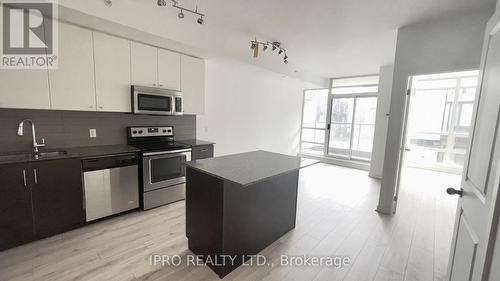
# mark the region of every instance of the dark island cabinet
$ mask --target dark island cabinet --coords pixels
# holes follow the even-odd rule
[[[9,248],[31,241],[47,237],[82,226],[85,220],[84,201],[81,163],[79,159],[60,159],[28,163],[0,165],[0,211],[0,251]]]
[[[7,165],[0,165],[0,250],[16,246],[33,240],[35,236],[34,231],[32,208],[31,188],[28,185],[28,176],[26,164],[9,164]]]
[[[190,160],[198,160],[202,159],[211,158],[214,156],[214,145],[212,144],[208,144],[210,145],[205,145],[193,146],[192,149],[192,159]]]

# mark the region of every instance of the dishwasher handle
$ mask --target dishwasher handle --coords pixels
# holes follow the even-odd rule
[[[135,153],[131,155],[125,155],[115,156],[103,157],[84,159],[82,161],[82,167],[84,172],[116,168],[129,166],[138,165],[138,157]]]

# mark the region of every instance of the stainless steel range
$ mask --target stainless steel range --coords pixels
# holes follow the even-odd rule
[[[141,150],[141,159],[140,164],[141,178],[140,182],[141,208],[145,210],[153,208],[180,200],[185,199],[185,168],[184,163],[191,160],[191,146],[174,141],[174,128],[171,126],[148,126],[146,127],[128,127],[128,144],[133,146]]]

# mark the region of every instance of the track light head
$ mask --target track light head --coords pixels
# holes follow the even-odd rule
[[[252,41],[251,46],[251,50],[255,49],[257,45],[258,44],[254,41]]]
[[[287,60],[288,58],[288,57],[285,53],[284,60]]]
[[[284,62],[286,64],[288,64],[288,60],[285,59]]]
[[[263,51],[266,51],[268,47],[267,43],[266,45],[265,43],[263,46]]]
[[[203,17],[201,17],[197,19],[197,23],[201,25],[204,23]]]
[[[185,15],[184,14],[182,10],[181,10],[178,15],[178,18],[183,19]]]
[[[283,52],[283,50],[281,48],[278,53],[280,56]]]
[[[113,4],[112,0],[104,0],[104,4],[108,7],[111,7]]]

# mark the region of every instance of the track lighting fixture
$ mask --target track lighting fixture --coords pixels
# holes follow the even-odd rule
[[[177,14],[179,19],[183,19],[185,16],[184,12],[187,12],[199,16],[198,20],[197,18],[197,23],[201,25],[204,23],[204,18],[205,14],[198,12],[197,7],[193,10],[181,6],[177,0],[170,0],[172,3],[172,7],[179,9],[181,11]],[[162,7],[167,5],[166,0],[158,0],[157,3],[158,6]]]
[[[258,57],[259,47],[261,44],[263,49],[261,50],[266,51],[270,45],[273,51],[278,49],[278,55],[280,55],[284,53],[284,63],[288,65],[288,57],[284,48],[282,48],[280,42],[274,41],[276,42],[270,42],[268,41],[264,42],[258,41],[255,37],[255,40],[253,40],[252,39],[250,48],[253,52],[253,57],[256,58]]]
[[[112,0],[104,0],[104,4],[108,7],[111,7],[113,4]]]

